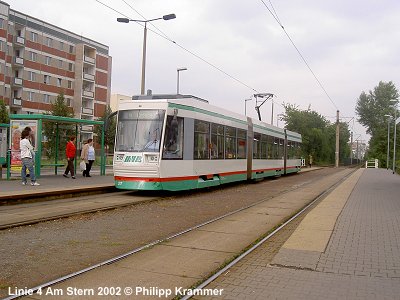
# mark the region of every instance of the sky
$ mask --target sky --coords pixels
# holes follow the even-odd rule
[[[117,23],[116,18],[126,16],[132,19],[153,19],[167,14],[176,13],[176,19],[165,21],[160,19],[151,23],[157,27],[148,26],[147,43],[146,89],[151,89],[154,94],[176,93],[177,68],[186,67],[186,71],[180,71],[180,93],[193,95],[207,100],[213,105],[226,108],[234,112],[244,114],[246,102],[248,115],[257,119],[254,100],[244,102],[256,93],[274,93],[274,126],[277,121],[277,115],[284,113],[283,103],[296,105],[299,109],[313,109],[334,123],[336,116],[336,109],[340,111],[341,120],[347,122],[354,133],[354,137],[364,141],[369,139],[363,127],[356,122],[355,107],[361,92],[372,90],[381,81],[392,81],[399,89],[398,69],[400,62],[400,1],[394,0],[324,0],[279,0],[209,0],[196,1],[192,0],[67,0],[4,0],[13,9],[40,19],[109,46],[112,63],[112,73],[111,92],[130,96],[140,94],[143,35],[143,27],[136,23]],[[276,12],[277,17],[325,90],[323,90],[290,41],[285,32],[265,6]],[[261,107],[262,120],[271,123],[271,101]],[[278,121],[279,126],[285,125]]]

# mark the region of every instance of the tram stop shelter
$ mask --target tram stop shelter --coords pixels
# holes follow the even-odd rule
[[[15,128],[29,126],[35,133],[34,139],[36,141],[34,146],[35,154],[35,173],[36,177],[40,177],[42,167],[54,167],[54,174],[57,175],[57,168],[65,165],[59,158],[58,151],[60,143],[60,125],[75,125],[75,135],[77,138],[77,143],[82,141],[78,141],[78,134],[82,129],[83,126],[97,125],[101,127],[101,134],[100,145],[101,149],[100,158],[100,175],[105,175],[105,169],[106,161],[104,148],[105,134],[105,127],[103,121],[88,120],[41,114],[12,114],[10,117],[10,146],[7,152],[7,179],[11,179],[11,170],[13,159],[13,152],[19,152],[19,144],[18,146],[18,150],[13,149],[13,145],[16,144],[18,134],[15,134]],[[55,140],[55,151],[54,160],[49,163],[42,164],[43,138],[43,124],[46,122],[51,122],[56,124],[54,132]],[[75,171],[77,166],[77,160],[75,160]],[[15,143],[13,140],[15,137]]]

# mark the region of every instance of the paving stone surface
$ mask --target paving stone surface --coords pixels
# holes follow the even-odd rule
[[[363,173],[353,190],[336,223],[327,247],[324,252],[303,251],[300,257],[290,257],[296,264],[304,257],[303,266],[294,265],[289,267],[269,264],[273,258],[268,254],[270,245],[264,245],[249,255],[237,265],[206,288],[224,288],[223,295],[213,299],[400,299],[400,177],[382,169],[367,169]],[[290,252],[279,251],[279,255],[290,255]],[[318,260],[316,264],[309,264],[310,257],[312,262]]]

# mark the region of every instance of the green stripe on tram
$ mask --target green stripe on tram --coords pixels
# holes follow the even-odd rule
[[[201,113],[215,117],[216,117],[239,123],[243,125],[247,125],[247,122],[242,120],[227,116],[225,116],[225,115],[213,112],[198,108],[185,105],[173,103],[169,103],[169,107],[174,108],[186,110],[196,112]]]
[[[223,184],[228,183],[239,181],[243,181],[247,179],[247,174],[237,174],[218,177],[216,175],[213,180],[204,180],[200,179],[196,180],[187,180],[167,181],[159,182],[137,181],[125,181],[115,180],[115,186],[120,189],[135,190],[164,190],[177,191],[186,190],[216,186]]]

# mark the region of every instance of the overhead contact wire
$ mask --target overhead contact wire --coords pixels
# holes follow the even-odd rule
[[[170,38],[166,35],[160,30],[158,29],[162,34],[159,33],[155,31],[150,28],[148,28],[148,30],[168,41],[174,44],[186,52],[202,61],[223,74],[237,82],[242,85],[248,88],[257,93],[259,93],[259,91],[247,84],[235,77],[229,74],[220,68],[201,57],[183,46]],[[97,2],[123,16],[130,19],[130,17],[123,13],[105,4],[99,0],[94,0]],[[130,7],[145,19],[142,15],[135,10],[131,5],[127,4]],[[139,25],[144,27],[144,25],[138,22],[135,22]],[[157,28],[154,24],[153,27]],[[126,3],[124,0],[123,1]]]

